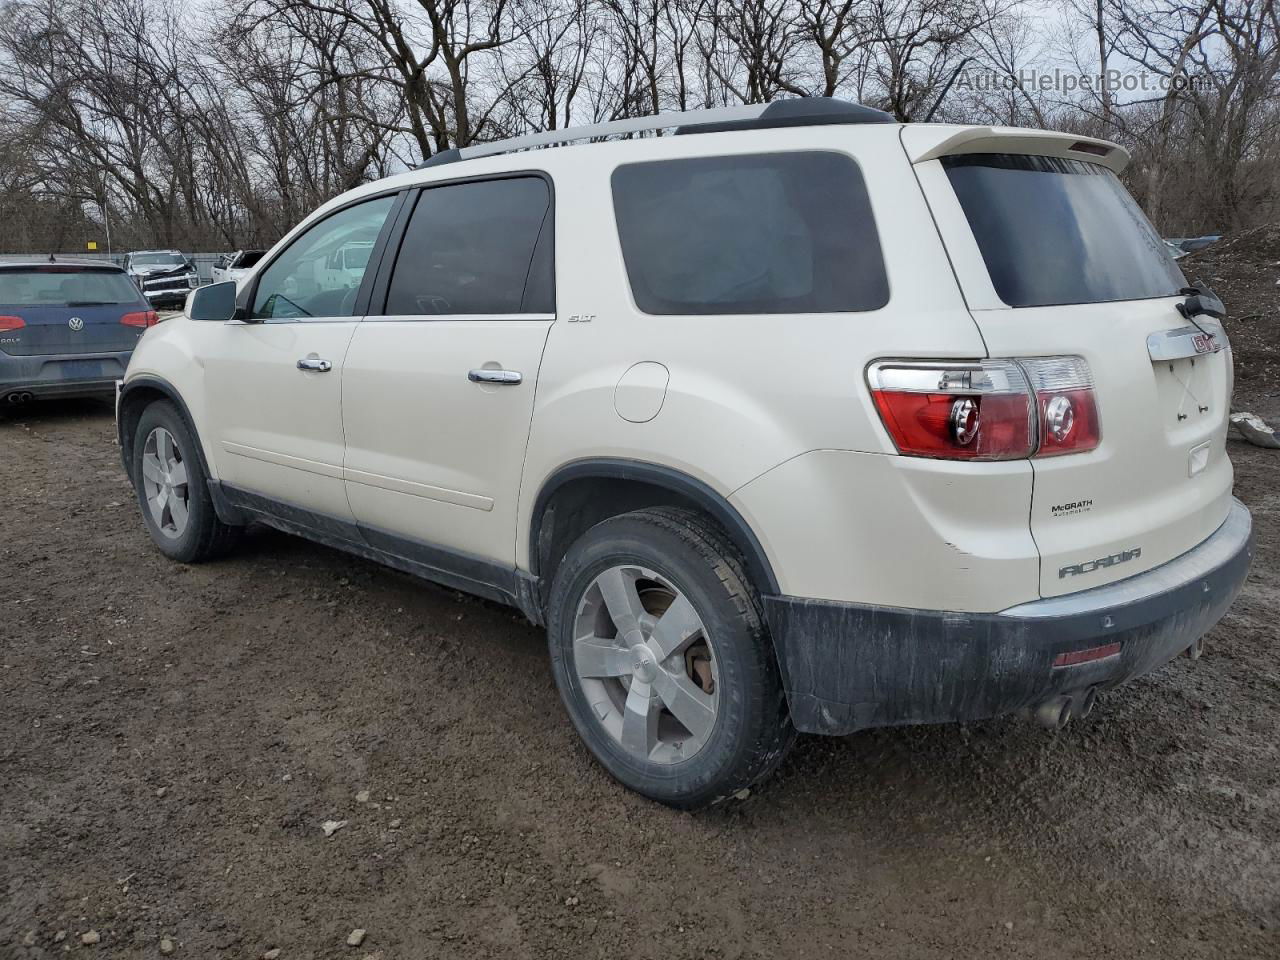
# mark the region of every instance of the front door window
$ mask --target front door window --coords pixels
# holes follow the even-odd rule
[[[252,317],[256,319],[353,316],[357,296],[376,241],[394,201],[394,197],[388,196],[361,203],[335,213],[303,232],[263,273],[254,297]]]

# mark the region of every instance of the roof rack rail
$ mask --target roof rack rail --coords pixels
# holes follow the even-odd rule
[[[677,134],[689,134],[836,124],[893,123],[895,119],[888,113],[856,103],[830,98],[797,98],[767,103],[689,111],[675,111],[532,134],[499,141],[443,150],[419,165],[418,169],[482,157],[626,134],[674,128]]]

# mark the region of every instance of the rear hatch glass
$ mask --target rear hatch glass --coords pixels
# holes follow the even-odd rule
[[[19,318],[21,324],[10,323],[0,336],[0,349],[11,355],[22,356],[115,352],[133,349],[142,327],[123,324],[120,320],[127,314],[150,309],[132,280],[120,270],[52,264],[46,267],[0,268],[0,316]]]
[[[1003,154],[975,154],[944,157],[942,163],[980,248],[997,293],[1006,304],[1017,307],[1143,299],[1175,295],[1187,283],[1163,241],[1116,176],[1102,165],[1067,158]]]
[[[940,161],[978,246],[996,293],[1009,308],[972,310],[992,357],[1081,356],[1091,368],[1102,438],[1093,451],[1031,460],[1035,476],[1029,525],[1041,554],[1041,592],[1044,597],[1069,593],[1141,573],[1193,548],[1217,528],[1229,509],[1232,476],[1225,445],[1230,386],[1230,353],[1220,327],[1205,318],[1197,318],[1204,332],[1177,312],[1185,280],[1159,235],[1113,173],[1099,164],[1056,157],[1002,154],[946,156]],[[1193,335],[1173,339],[1193,345],[1179,356],[1149,345],[1185,328]]]

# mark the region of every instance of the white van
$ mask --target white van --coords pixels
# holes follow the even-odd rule
[[[420,169],[361,187],[327,203],[276,245],[241,284],[200,288],[183,318],[146,333],[119,391],[119,439],[150,536],[170,558],[193,563],[225,551],[242,525],[259,521],[518,608],[548,630],[552,669],[571,720],[603,767],[628,787],[669,804],[693,808],[730,795],[767,775],[799,732],[838,734],[883,725],[972,720],[1022,710],[1055,727],[1091,710],[1095,696],[1198,646],[1241,588],[1251,557],[1251,516],[1234,497],[1225,441],[1233,375],[1219,301],[1191,287],[1116,176],[1128,157],[1112,142],[1025,129],[899,124],[880,112],[835,100],[794,101],[629,120],[444,152]],[[369,250],[353,283],[344,251]],[[314,269],[338,254],[342,271]]]

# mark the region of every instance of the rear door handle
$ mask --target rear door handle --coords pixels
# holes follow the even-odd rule
[[[296,365],[299,370],[322,372],[329,372],[332,368],[332,363],[327,360],[309,357],[298,360]]]
[[[471,382],[480,383],[490,383],[504,385],[519,385],[523,380],[521,372],[502,369],[490,369],[482,368],[470,370],[467,377]]]

